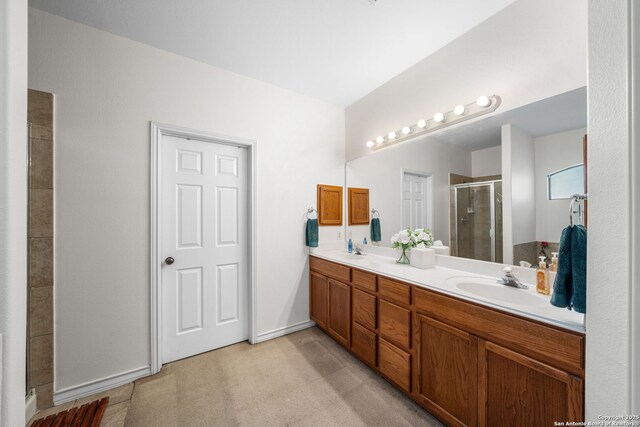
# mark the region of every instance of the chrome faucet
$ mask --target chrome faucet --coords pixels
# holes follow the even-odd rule
[[[360,245],[361,244],[356,243],[354,247],[354,251],[356,255],[365,255],[365,253],[363,249]]]
[[[521,283],[515,276],[511,267],[504,267],[502,271],[505,273],[504,277],[498,279],[496,283],[508,286],[517,288],[528,289],[528,286]]]

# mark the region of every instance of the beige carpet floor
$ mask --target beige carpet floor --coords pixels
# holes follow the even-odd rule
[[[136,381],[124,422],[125,426],[325,426],[437,426],[441,424],[347,352],[317,328],[313,328],[253,346],[246,343],[237,344],[166,365],[158,375]]]

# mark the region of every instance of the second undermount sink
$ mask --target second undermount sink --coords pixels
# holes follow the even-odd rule
[[[348,260],[354,260],[363,259],[366,257],[366,253],[362,254],[356,254],[355,252],[351,253],[345,251],[340,253],[340,257],[341,257]]]
[[[491,300],[527,306],[545,306],[549,304],[548,300],[544,297],[536,294],[532,286],[527,289],[520,289],[499,284],[494,280],[484,278],[462,277],[452,277],[446,281],[455,285],[458,289],[467,293]]]

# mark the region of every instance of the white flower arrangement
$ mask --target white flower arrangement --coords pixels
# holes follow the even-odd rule
[[[432,246],[433,242],[433,236],[430,230],[425,228],[420,228],[412,231],[411,229],[407,228],[406,230],[402,230],[391,238],[391,248],[400,248],[404,250],[412,248],[426,248]]]

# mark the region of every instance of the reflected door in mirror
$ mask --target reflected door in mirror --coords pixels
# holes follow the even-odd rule
[[[403,200],[402,225],[402,229],[410,228],[414,230],[418,228],[433,228],[432,220],[433,216],[432,191],[432,176],[429,174],[424,174],[403,172],[403,189],[402,194]]]

